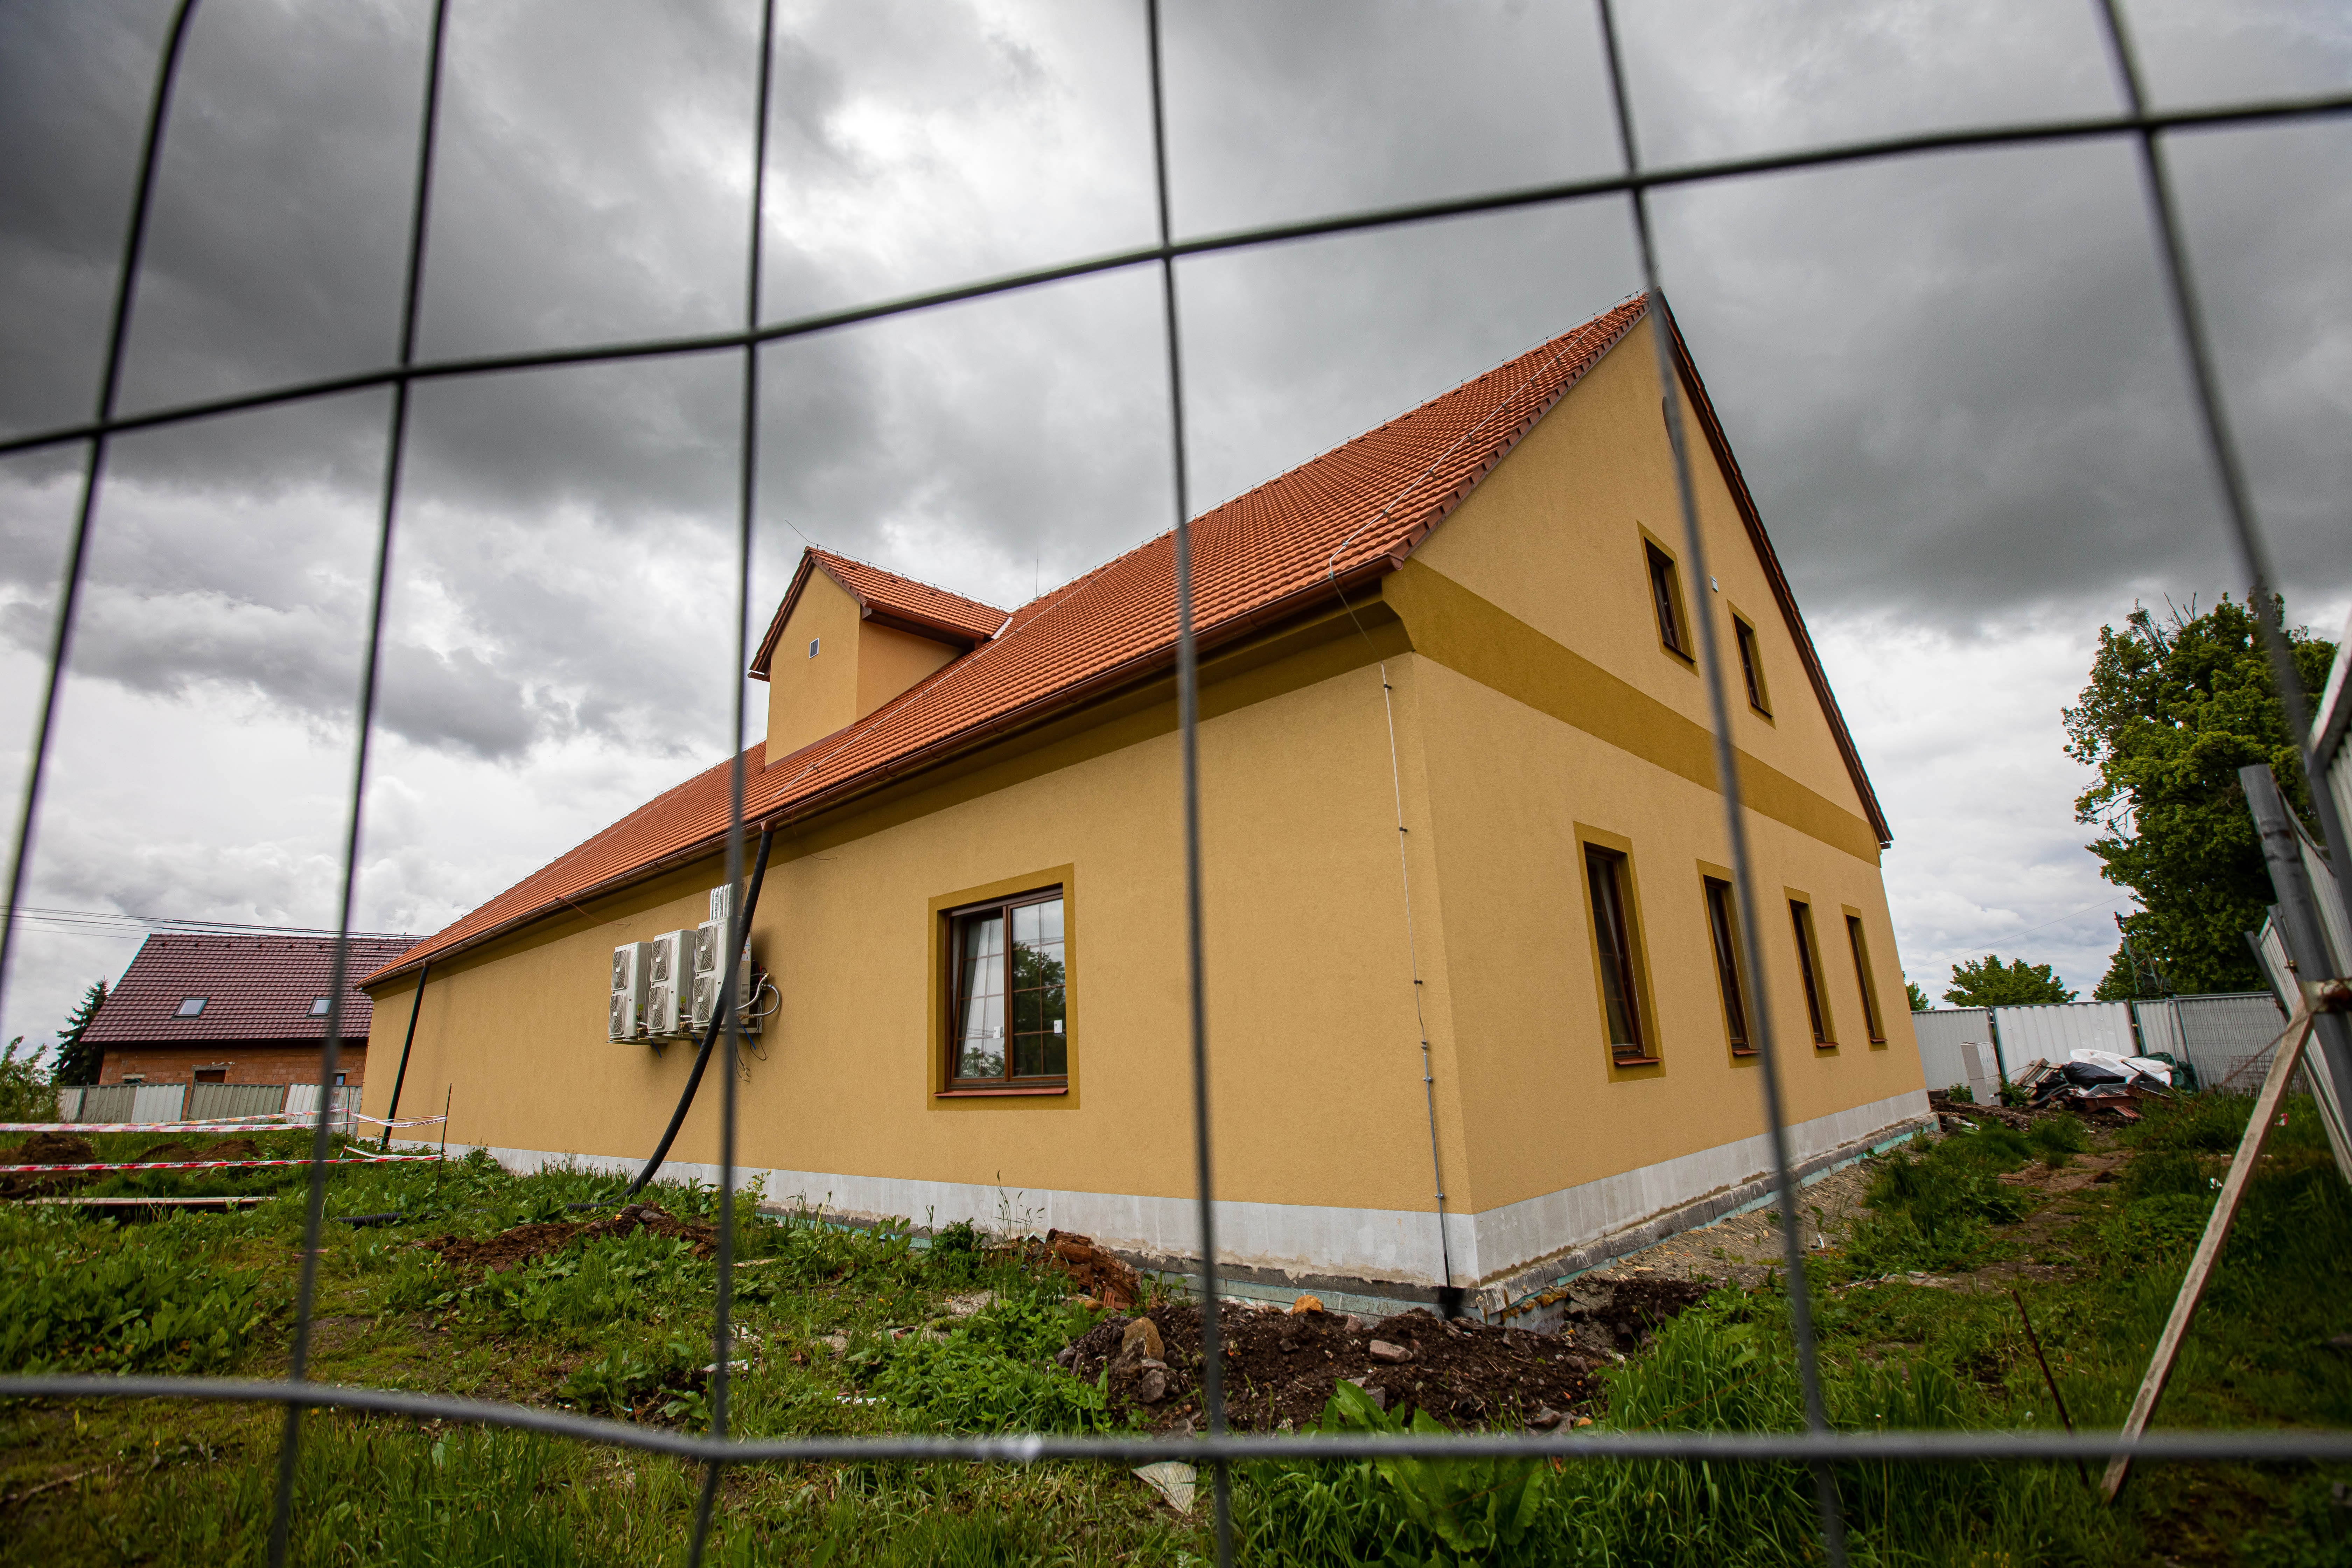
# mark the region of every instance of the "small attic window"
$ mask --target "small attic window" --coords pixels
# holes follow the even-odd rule
[[[808,646],[808,658],[813,658],[818,657],[820,638],[812,638]]]
[[[324,996],[314,998],[310,1009],[310,1016],[325,1016],[331,1012],[331,999]]]
[[[176,1011],[176,1016],[182,1017],[195,1017],[202,1014],[206,1005],[207,998],[200,996],[192,996],[183,999]]]

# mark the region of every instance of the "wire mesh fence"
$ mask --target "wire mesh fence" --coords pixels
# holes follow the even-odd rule
[[[1213,1467],[1216,1553],[1233,1559],[1231,1463],[1245,1458],[1423,1456],[1803,1463],[1815,1475],[1821,1548],[1833,1563],[1846,1557],[1834,1464],[2103,1457],[2352,1460],[2352,1433],[2159,1431],[2136,1438],[1991,1432],[1837,1432],[1825,1408],[1799,1226],[1784,1226],[1786,1278],[1806,1425],[1798,1434],[1688,1432],[1366,1436],[1234,1436],[1228,1432],[1218,1334],[1220,1301],[1201,815],[1199,664],[1192,581],[1182,272],[1184,259],[1488,213],[1611,200],[1624,204],[1648,299],[1664,303],[1668,268],[1651,220],[1652,193],[1822,166],[1895,161],[1966,149],[2119,142],[2136,148],[2151,239],[2239,574],[2266,606],[2276,580],[2244,474],[2171,184],[2166,142],[2178,132],[2352,116],[2352,93],[2277,98],[2161,112],[2149,107],[2133,40],[2116,0],[2095,5],[2123,109],[2115,114],[1991,124],[1659,166],[1644,164],[1612,0],[1596,0],[1620,169],[1607,174],[1203,235],[1181,236],[1171,222],[1162,16],[1156,0],[1146,4],[1155,243],[784,320],[768,320],[761,300],[777,7],[761,3],[742,324],[733,331],[449,358],[420,356],[417,331],[448,49],[449,0],[433,4],[406,232],[396,355],[378,367],[121,413],[125,353],[159,181],[159,158],[198,1],[178,0],[156,68],[114,288],[96,407],[89,419],[0,440],[0,456],[80,448],[86,452],[12,857],[0,977],[11,956],[110,444],[121,437],[375,388],[390,395],[338,899],[337,929],[349,940],[383,658],[387,568],[399,524],[414,387],[557,367],[734,356],[741,368],[734,570],[737,670],[749,665],[762,348],[1091,275],[1139,270],[1157,274],[1173,478],[1175,668],[1179,713],[1183,890],[1181,928],[1169,935],[1184,952],[1206,1432],[1187,1436],[809,1437],[746,1440],[730,1435],[737,1074],[720,1073],[718,1247],[709,1433],[702,1436],[541,1408],[320,1384],[309,1379],[333,1117],[319,1101],[289,1362],[284,1382],[131,1377],[0,1377],[0,1398],[178,1397],[277,1404],[286,1408],[270,1549],[273,1563],[286,1560],[305,1410],[322,1407],[513,1428],[671,1455],[704,1465],[691,1552],[700,1561],[726,1466],[779,1459],[985,1461],[1196,1459]],[[1731,734],[1725,658],[1715,617],[1700,616],[1699,639],[1726,832],[1740,904],[1759,909]],[[1796,1212],[1786,1107],[1757,930],[1741,922],[1760,1061],[1761,1110],[1780,1209]],[[1708,575],[1680,386],[1664,332],[1654,332],[1679,498],[1682,543],[1695,581]],[[747,860],[744,690],[736,681],[725,860],[729,886],[742,887]],[[2275,610],[2262,627],[2292,734],[2311,731]],[[2335,863],[2345,864],[2346,840],[2327,788],[2311,790]],[[329,1017],[318,1079],[336,1082],[341,1016]],[[339,1009],[351,980],[348,948],[340,942],[330,992]],[[721,1005],[730,1056],[738,1048],[734,1009]],[[741,949],[748,911],[737,904],[730,937]]]

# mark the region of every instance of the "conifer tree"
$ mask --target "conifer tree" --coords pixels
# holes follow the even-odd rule
[[[103,1049],[95,1042],[84,1045],[84,1036],[109,995],[102,978],[92,984],[58,1034],[54,1081],[60,1086],[93,1084],[98,1081]]]

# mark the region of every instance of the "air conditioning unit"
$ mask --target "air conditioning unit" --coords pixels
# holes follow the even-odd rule
[[[615,1041],[635,1040],[640,1036],[646,1005],[652,942],[633,942],[618,945],[613,952],[607,1037]]]
[[[696,970],[692,1002],[694,1028],[698,1032],[707,1029],[716,1013],[724,971],[722,956],[727,943],[727,921],[722,919],[704,922],[695,932]],[[759,1032],[757,1019],[746,1016],[751,1004],[751,965],[747,947],[737,958],[735,1002],[741,1030],[747,1034]]]
[[[646,1007],[646,1033],[656,1038],[676,1037],[688,1033],[691,1026],[692,994],[698,933],[690,928],[661,933],[646,944],[650,951]]]

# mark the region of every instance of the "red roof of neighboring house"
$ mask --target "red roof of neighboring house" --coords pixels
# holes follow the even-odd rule
[[[989,639],[1004,627],[1008,618],[1005,611],[830,552],[811,547],[805,551],[790,586],[751,661],[749,674],[766,680],[776,644],[813,571],[822,571],[859,603],[862,617],[967,647]]]
[[[311,1012],[315,999],[328,994],[334,941],[331,937],[191,934],[150,934],[89,1026],[84,1038],[110,1047],[196,1041],[323,1040],[328,1018]],[[408,936],[353,936],[346,979],[354,981],[395,960],[418,940]],[[342,1036],[348,1039],[366,1037],[372,1017],[372,1000],[354,984],[347,984],[341,1005]],[[177,1010],[190,996],[206,999],[201,1014],[182,1018]]]
[[[1195,623],[1203,647],[1332,599],[1335,586],[1368,581],[1394,568],[1648,310],[1639,297],[1194,519],[1192,527]],[[759,743],[746,752],[746,823],[799,816],[1171,663],[1175,632],[1172,532],[1160,536],[1018,609],[1001,631],[871,714],[782,758],[769,760]],[[398,969],[524,923],[572,899],[625,884],[659,866],[702,857],[722,839],[729,822],[729,764],[723,762],[667,792],[402,956]],[[1701,425],[1725,467],[1870,818],[1883,841],[1889,837],[1790,595],[1685,354],[1683,363]],[[795,578],[795,591],[812,569],[856,565],[811,549]],[[781,630],[781,610],[762,657]]]

